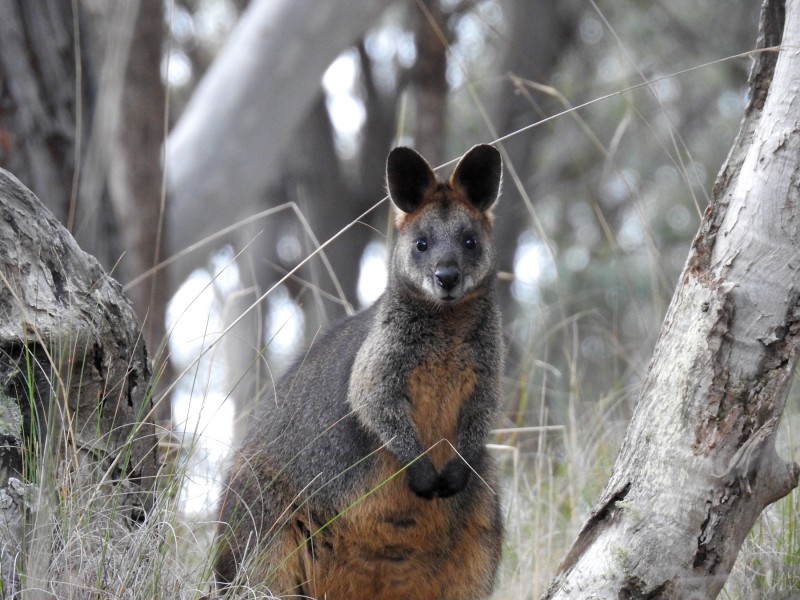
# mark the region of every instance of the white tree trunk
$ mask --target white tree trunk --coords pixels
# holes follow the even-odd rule
[[[390,0],[340,0],[333,2],[314,0],[255,0],[242,16],[239,24],[203,79],[167,141],[166,166],[170,197],[168,242],[172,254],[256,211],[257,202],[277,177],[281,163],[292,143],[292,135],[317,99],[322,75],[338,54],[356,42],[390,4]],[[192,256],[171,267],[178,284],[192,267]]]
[[[760,53],[751,73],[751,97],[739,136],[723,168],[664,323],[634,415],[607,487],[563,562],[545,598],[710,598],[716,596],[726,581],[745,536],[764,507],[789,493],[798,483],[799,466],[781,461],[773,444],[798,357],[800,325],[800,54],[800,0],[777,1],[769,0],[763,5],[760,47],[782,43],[784,51]]]

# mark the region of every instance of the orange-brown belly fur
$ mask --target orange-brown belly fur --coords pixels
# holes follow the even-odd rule
[[[372,480],[361,497],[354,499],[330,524],[318,523],[302,527],[308,531],[319,530],[308,539],[295,528],[288,528],[273,549],[284,556],[278,566],[272,561],[271,592],[280,596],[302,593],[313,598],[332,600],[471,600],[486,597],[490,591],[500,551],[495,492],[482,482],[469,490],[476,494],[466,510],[456,510],[458,498],[423,500],[408,489],[401,464],[386,450],[381,450]],[[473,391],[477,380],[473,365],[465,359],[464,345],[455,345],[450,351],[428,359],[413,372],[409,381],[412,418],[417,425],[421,443],[439,471],[455,454],[459,415],[462,404]]]
[[[292,554],[276,572],[270,588],[274,594],[288,596],[301,592],[313,598],[332,600],[394,600],[414,598],[420,600],[470,600],[485,597],[490,590],[499,551],[499,538],[496,534],[494,497],[488,489],[482,490],[468,512],[460,515],[453,510],[455,499],[423,500],[407,489],[403,472],[396,475],[398,464],[389,456],[381,458],[382,471],[368,493],[351,504],[331,523],[308,540],[300,539],[289,530],[279,545]],[[297,582],[302,582],[302,589],[297,590]]]

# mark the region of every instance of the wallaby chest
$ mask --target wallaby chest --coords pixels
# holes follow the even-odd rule
[[[458,445],[461,416],[466,406],[475,401],[474,394],[479,382],[480,373],[487,370],[481,363],[481,338],[488,333],[477,310],[433,310],[427,315],[418,308],[392,299],[390,289],[385,304],[379,311],[372,330],[357,356],[351,376],[351,390],[375,396],[388,379],[397,379],[391,383],[392,395],[382,397],[387,404],[398,404],[416,429],[423,452],[427,453],[438,470],[453,456]],[[350,400],[358,411],[358,400]]]
[[[436,467],[440,469],[453,455],[458,442],[459,417],[464,406],[469,402],[477,383],[477,368],[472,347],[459,336],[449,336],[423,356],[418,366],[411,371],[407,383],[407,392],[411,419],[417,427],[423,447],[428,452]]]

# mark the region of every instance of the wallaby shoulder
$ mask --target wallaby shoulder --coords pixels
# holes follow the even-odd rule
[[[343,320],[318,337],[304,354],[300,355],[267,393],[253,417],[241,450],[246,454],[269,453],[272,465],[282,465],[299,489],[311,484],[310,491],[324,487],[347,467],[356,463],[376,445],[376,440],[358,424],[347,401],[348,383],[353,364],[359,349],[367,338],[374,322],[377,305],[369,308]],[[325,488],[329,494],[338,495],[343,491],[329,486]]]

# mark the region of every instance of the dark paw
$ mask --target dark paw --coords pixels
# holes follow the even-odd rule
[[[456,456],[448,462],[440,475],[436,491],[436,495],[441,498],[447,498],[456,494],[463,490],[466,486],[469,480],[471,474],[471,470],[461,457]]]
[[[439,477],[430,460],[427,456],[423,456],[407,468],[407,483],[412,492],[425,499],[431,499],[436,495],[439,484]]]

